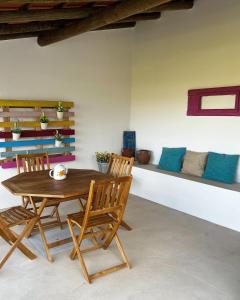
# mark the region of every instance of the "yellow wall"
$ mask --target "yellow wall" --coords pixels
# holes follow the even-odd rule
[[[158,162],[162,146],[186,146],[192,150],[215,151],[231,153],[233,152],[240,153],[240,119],[236,117],[186,117],[187,103],[187,93],[189,89],[223,86],[240,85],[240,0],[202,0],[195,2],[195,7],[191,10],[164,13],[159,21],[144,22],[137,26],[134,36],[132,83],[131,128],[137,131],[137,138],[138,148],[146,148],[154,151],[154,163]]]

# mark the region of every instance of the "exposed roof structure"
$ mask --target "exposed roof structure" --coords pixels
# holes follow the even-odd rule
[[[37,0],[0,0],[0,40],[12,39],[30,37],[38,37],[38,45],[45,46],[91,30],[106,30],[122,28],[134,27],[137,22],[161,18],[161,11],[188,9],[193,8],[194,0],[94,0]]]

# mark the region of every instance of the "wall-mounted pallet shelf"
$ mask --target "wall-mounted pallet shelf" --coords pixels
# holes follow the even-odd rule
[[[74,126],[74,112],[70,111],[74,106],[74,102],[64,101],[60,101],[65,110],[63,120],[58,120],[56,111],[59,101],[47,101],[25,100],[0,100],[0,139],[4,139],[0,143],[0,164],[3,169],[14,168],[16,167],[16,163],[15,158],[17,154],[48,152],[50,161],[51,163],[72,161],[75,160],[75,156],[71,153],[76,150],[71,144],[75,142],[74,133],[75,135],[75,130],[70,128],[70,126]],[[17,120],[19,120],[18,124],[22,130],[20,139],[13,142],[11,130]],[[41,130],[40,123],[40,117],[43,112],[49,118],[48,129],[45,130]],[[62,147],[54,147],[55,141],[54,136],[57,130],[63,137]]]

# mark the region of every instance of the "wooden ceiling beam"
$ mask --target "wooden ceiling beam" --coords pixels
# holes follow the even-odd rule
[[[24,38],[37,37],[39,33],[40,32],[26,32],[22,33],[4,34],[0,34],[0,41],[3,40],[20,39]],[[131,28],[135,27],[136,23],[137,22],[128,22],[124,23],[117,23],[108,25],[97,29],[98,31],[103,30],[111,30],[118,29]]]
[[[38,32],[32,32],[28,33],[22,33],[12,34],[8,34],[0,35],[0,41],[3,40],[19,39],[22,38],[36,37],[38,36]]]
[[[21,33],[36,32],[44,31],[48,30],[52,30],[60,27],[64,23],[61,21],[50,21],[46,22],[32,22],[24,24],[0,24],[0,35],[15,34]]]
[[[156,6],[170,2],[171,0],[126,0],[119,3],[108,7],[90,16],[85,19],[80,21],[73,25],[66,26],[65,28],[61,29],[54,30],[50,32],[40,35],[38,39],[38,43],[40,46],[44,46],[84,33],[110,24],[115,23],[121,20],[129,17],[136,14],[141,13]]]
[[[167,11],[184,10],[193,8],[194,2],[194,0],[174,0],[172,2],[157,6],[147,11],[148,12],[158,12]]]
[[[83,9],[79,8],[80,9],[57,9],[43,10],[39,10],[21,11],[23,10],[17,11],[6,11],[0,12],[0,23],[7,23],[22,22],[43,21],[59,20],[64,19],[76,19],[85,18],[90,15],[88,14],[91,12],[91,8],[87,8]]]
[[[143,13],[135,15],[132,16],[125,19],[119,21],[119,23],[130,22],[141,21],[146,20],[150,20],[159,19],[161,17],[161,13],[159,12],[153,12],[151,13]]]
[[[37,3],[35,4],[52,3],[50,4],[54,3],[58,4],[59,3],[77,3],[82,4],[80,3],[87,4],[94,3],[98,4],[105,3],[107,4],[109,2],[110,4],[119,1],[123,1],[121,0],[61,0],[63,1],[59,0],[0,0],[0,5],[1,3],[8,4],[6,3],[22,4],[29,3],[27,4]]]
[[[61,20],[59,21],[52,21],[36,22],[32,22],[24,24],[0,24],[0,35],[17,34],[23,33],[38,32],[57,29],[58,28],[68,25],[73,24],[77,21],[76,20],[72,21]],[[136,21],[158,19],[161,15],[162,14],[158,12],[156,13],[145,13],[136,15],[120,21],[121,22],[105,26],[100,30],[112,29],[112,25],[113,25],[113,29],[118,28],[130,28],[135,26],[136,25]]]
[[[116,23],[104,26],[97,29],[95,30],[103,30],[118,29],[128,28],[132,28],[136,26],[136,22],[127,22],[125,23]]]

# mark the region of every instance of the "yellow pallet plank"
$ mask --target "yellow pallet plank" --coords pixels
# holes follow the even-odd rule
[[[3,107],[37,107],[54,108],[58,105],[59,101],[65,108],[71,108],[74,106],[74,102],[62,101],[58,100],[54,101],[28,100],[2,100],[4,99],[0,100],[0,106]]]
[[[48,126],[51,127],[57,126],[61,127],[68,126],[72,126],[76,123],[73,121],[49,121]],[[21,121],[17,124],[21,127],[40,127],[40,122],[32,121]],[[0,128],[13,128],[14,126],[14,122],[0,122]]]

